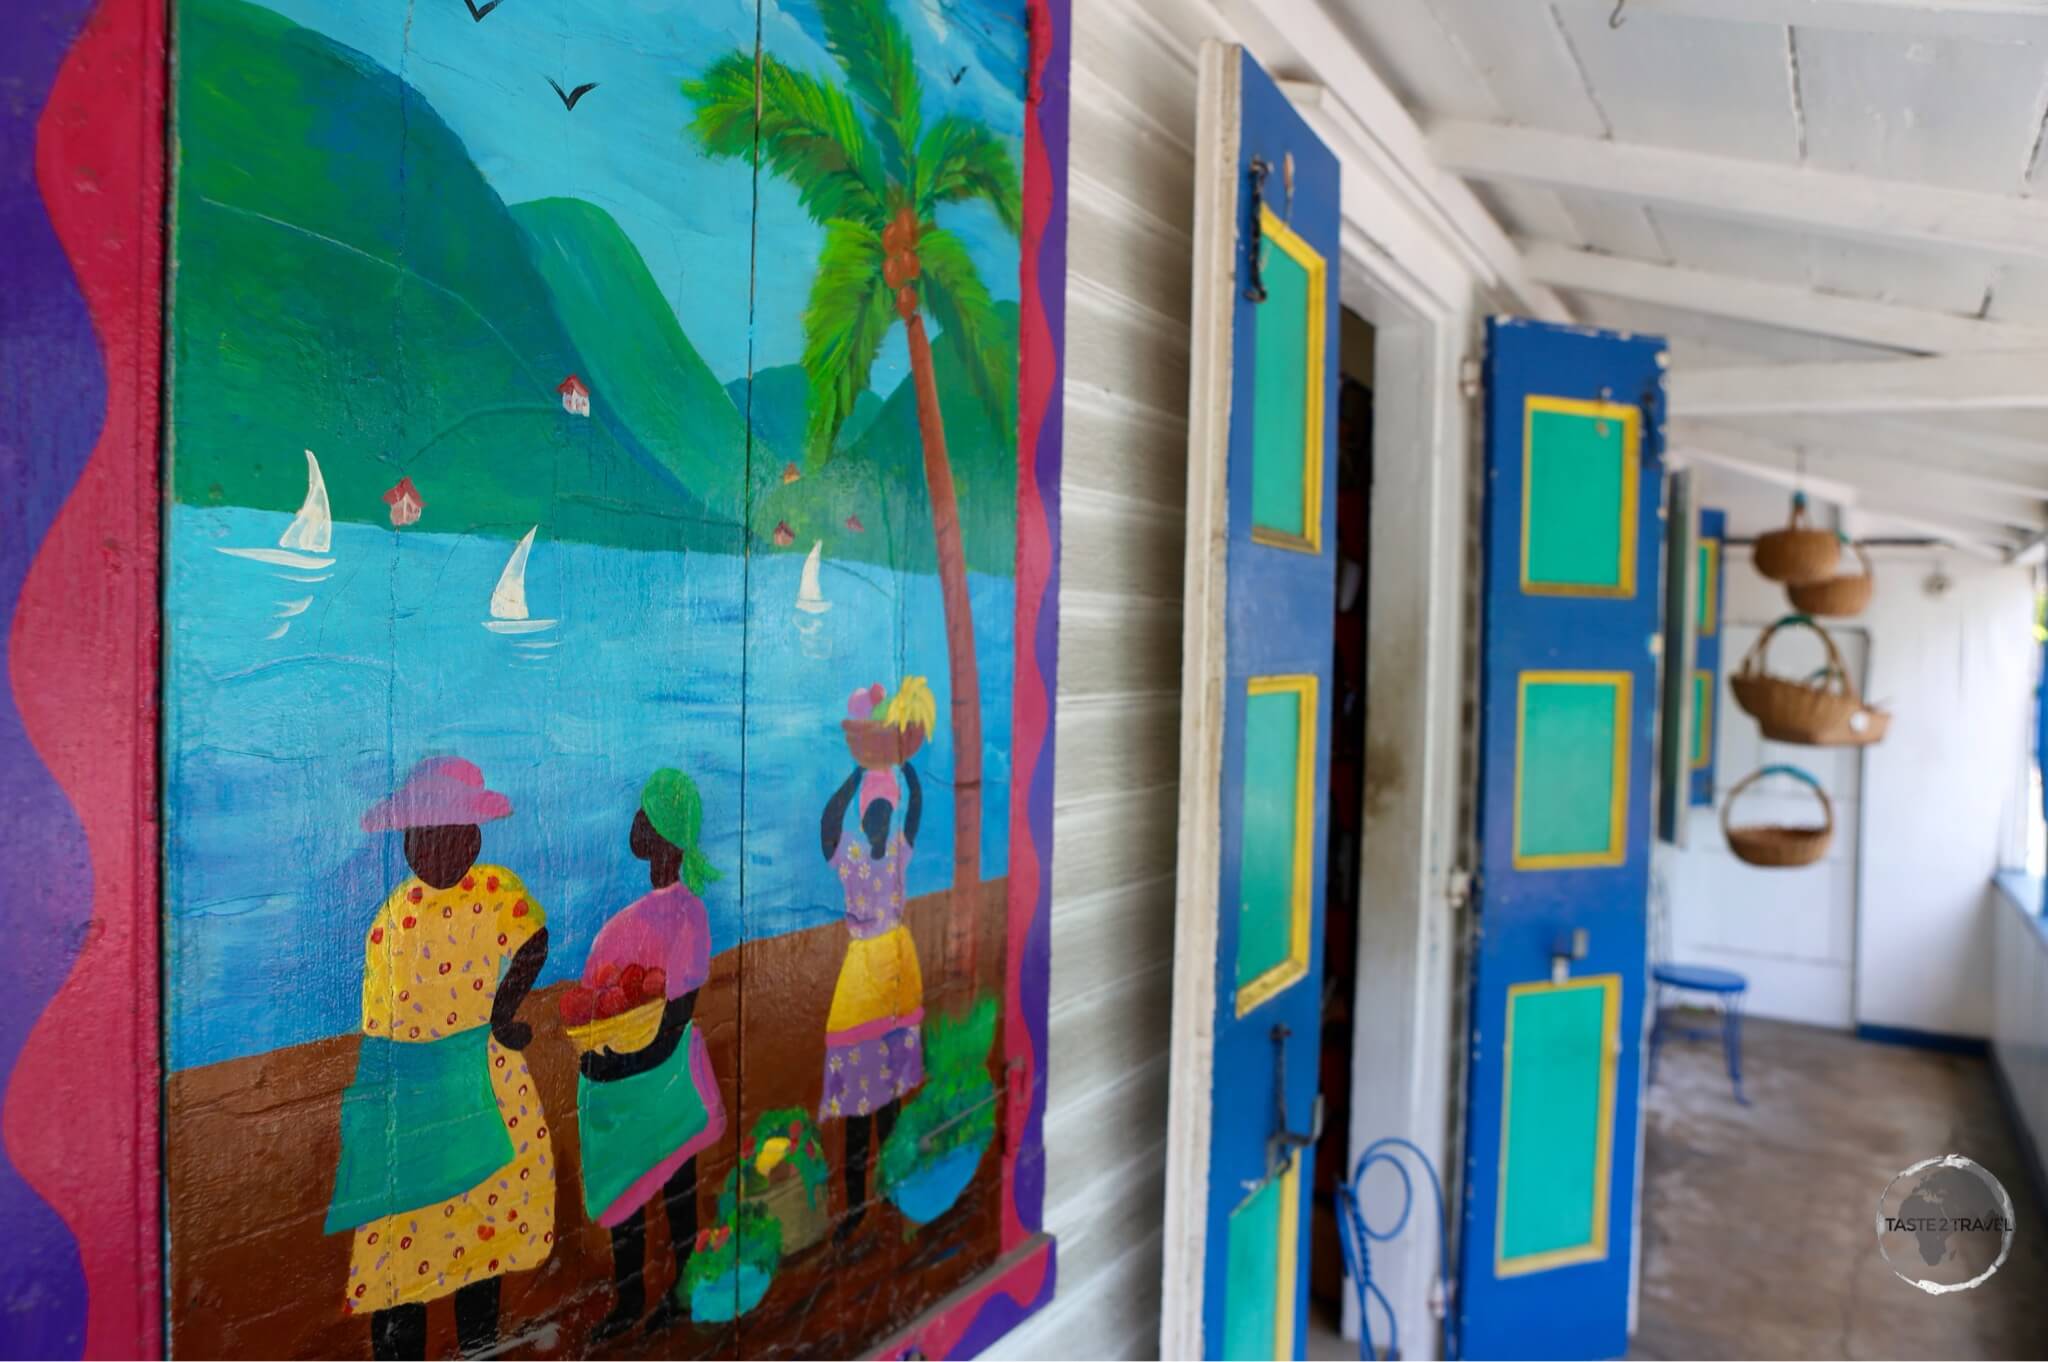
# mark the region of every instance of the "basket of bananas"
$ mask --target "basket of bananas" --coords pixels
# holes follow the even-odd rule
[[[850,698],[842,726],[849,750],[858,764],[866,769],[891,769],[908,761],[921,747],[936,726],[936,703],[928,682],[921,676],[906,676],[892,698],[878,682],[855,691]]]

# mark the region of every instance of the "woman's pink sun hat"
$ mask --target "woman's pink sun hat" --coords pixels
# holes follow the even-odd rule
[[[362,816],[361,825],[365,832],[398,831],[412,828],[448,825],[476,825],[508,816],[513,811],[507,795],[486,789],[483,776],[477,765],[456,756],[441,756],[421,760],[397,791],[372,807]]]

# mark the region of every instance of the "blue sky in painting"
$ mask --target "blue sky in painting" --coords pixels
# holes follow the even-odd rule
[[[691,110],[678,85],[729,50],[754,47],[755,0],[505,0],[479,24],[460,0],[411,0],[402,8],[377,0],[259,0],[269,8],[367,55],[414,86],[464,142],[486,178],[509,205],[550,195],[582,198],[606,208],[635,242],[690,338],[722,382],[745,375],[749,359],[746,295],[754,186],[745,164],[705,159],[685,129]],[[1020,164],[1027,37],[1021,0],[893,0],[925,72],[925,118],[953,110],[980,118],[1011,139]],[[759,272],[752,338],[754,368],[794,363],[801,355],[801,315],[821,237],[785,183],[764,174],[759,187]],[[796,67],[836,78],[839,70],[824,48],[814,0],[760,0],[760,34],[768,51]],[[941,223],[964,237],[994,297],[1018,297],[1018,245],[985,208],[942,208]],[[894,328],[871,380],[885,394],[908,372],[902,329]],[[599,86],[568,112],[546,83],[551,76],[566,89],[594,80]]]

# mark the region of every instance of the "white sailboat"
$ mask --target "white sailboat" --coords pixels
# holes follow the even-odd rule
[[[276,548],[216,548],[220,553],[275,565],[306,569],[320,569],[332,566],[335,560],[327,555],[332,542],[332,520],[328,497],[320,467],[312,451],[306,450],[308,485],[306,496],[297,514],[280,537]]]
[[[493,590],[490,602],[490,619],[484,622],[484,627],[499,634],[527,634],[550,629],[559,622],[554,619],[530,619],[525,590],[525,573],[529,555],[537,530],[536,525],[525,534],[515,547]]]
[[[816,541],[805,560],[801,574],[799,590],[795,605],[798,610],[811,614],[822,614],[830,610],[832,603],[823,597],[820,580],[822,541]]]

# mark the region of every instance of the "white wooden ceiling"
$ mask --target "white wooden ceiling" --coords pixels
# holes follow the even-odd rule
[[[1613,0],[1320,0],[1427,132],[1437,162],[1463,175],[1521,248],[1531,272],[1588,324],[1662,333],[1672,340],[1672,449],[1751,478],[1786,483],[1799,477],[1854,508],[1859,531],[1928,533],[1992,552],[2026,548],[2048,524],[2048,5],[2048,0],[1624,0],[1617,16]]]

